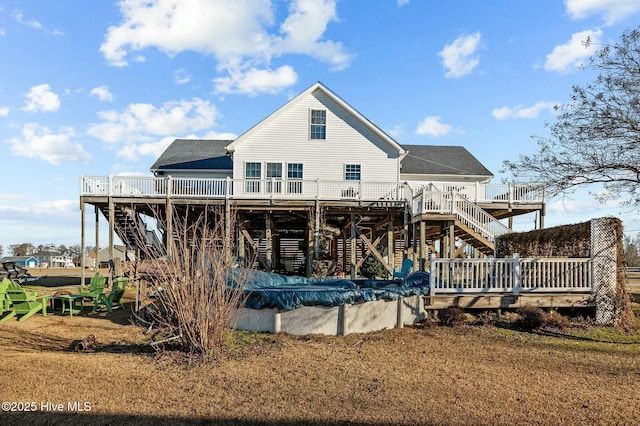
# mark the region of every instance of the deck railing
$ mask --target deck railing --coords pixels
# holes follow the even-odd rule
[[[427,190],[427,187],[423,187],[413,196],[413,209],[414,213],[425,213],[448,214],[454,215],[457,219],[476,232],[488,240],[493,242],[497,236],[503,235],[512,232],[510,229],[463,195],[453,191],[445,192],[437,190]]]
[[[593,292],[592,267],[591,258],[531,258],[521,259],[517,254],[512,258],[462,259],[439,259],[432,256],[430,260],[430,295],[444,294],[510,293],[515,295],[527,292]]]
[[[256,179],[204,178],[128,176],[82,176],[81,181],[80,194],[84,196],[145,197],[211,198],[216,199],[232,198],[237,199],[303,199],[373,201],[403,201],[412,196],[406,194],[411,190],[404,183],[392,182],[334,181],[312,180]]]
[[[275,198],[282,199],[305,199],[336,200],[349,199],[366,201],[385,200],[401,201],[414,199],[413,194],[419,194],[423,190],[449,193],[454,191],[472,203],[484,203],[507,202],[514,204],[523,203],[527,204],[544,202],[544,188],[540,186],[487,184],[433,183],[422,185],[399,182],[343,181],[274,179],[190,178],[186,177],[121,176],[81,176],[80,195],[85,196],[157,197],[230,198],[261,199]]]
[[[447,193],[454,192],[459,194],[475,204],[496,203],[521,204],[539,204],[545,202],[545,186],[537,184],[484,184],[480,183],[438,182],[432,182],[418,186],[416,193],[421,189],[428,191],[435,191]]]

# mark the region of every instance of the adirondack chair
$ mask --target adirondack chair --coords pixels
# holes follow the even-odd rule
[[[100,293],[94,302],[93,311],[101,309],[104,307],[108,312],[112,312],[114,309],[123,308],[122,299],[124,295],[126,286],[128,282],[128,278],[124,277],[118,277],[113,280],[113,285],[111,291],[108,296],[104,293]]]
[[[6,294],[12,306],[13,313],[1,319],[0,322],[6,321],[7,319],[17,315],[21,315],[18,321],[23,321],[29,318],[37,312],[41,311],[44,317],[47,313],[46,310],[47,306],[48,296],[38,296],[36,292],[29,292],[13,281],[9,281],[8,288]]]
[[[89,287],[85,286],[80,286],[78,289],[78,294],[82,295],[95,301],[101,293],[103,294],[106,282],[106,279],[99,271],[91,278]]]
[[[0,323],[4,320],[8,319],[16,315],[15,311],[11,311],[11,303],[8,297],[7,292],[11,281],[5,277],[0,283]],[[9,313],[6,317],[2,318],[5,314],[5,313]]]
[[[404,279],[411,271],[413,267],[413,260],[408,258],[406,258],[405,260],[404,258],[402,265],[400,269],[396,268],[394,268],[393,273],[393,279],[400,278],[400,279]]]

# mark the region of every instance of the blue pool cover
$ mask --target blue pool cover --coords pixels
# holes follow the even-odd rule
[[[298,276],[288,276],[252,270],[240,270],[236,269],[229,272],[228,279],[229,285],[234,285],[241,275],[246,282],[243,288],[247,296],[245,307],[253,309],[276,308],[284,311],[296,309],[305,306],[339,306],[346,303],[353,304],[381,299],[394,300],[409,296],[429,293],[429,274],[424,272],[415,272],[408,275],[405,279],[387,280],[357,280],[341,279],[309,278]]]

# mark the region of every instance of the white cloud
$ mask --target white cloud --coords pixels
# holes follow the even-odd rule
[[[48,84],[42,84],[40,85],[31,87],[29,91],[25,96],[26,100],[24,110],[31,112],[44,111],[52,112],[58,110],[60,106],[60,100],[57,94],[52,92]]]
[[[102,85],[91,89],[90,94],[94,96],[97,96],[101,101],[112,102],[113,100],[113,96],[109,89],[106,85]]]
[[[640,3],[636,0],[566,0],[566,9],[569,15],[573,19],[581,20],[593,15],[602,15],[606,25],[612,25],[623,20],[628,17],[640,12]]]
[[[5,106],[6,107],[0,107],[0,117],[4,117],[8,116],[9,112],[10,112],[10,108]]]
[[[257,69],[253,68],[245,71],[231,71],[229,76],[214,79],[215,89],[217,93],[242,93],[250,95],[256,95],[260,93],[278,93],[284,88],[291,86],[297,81],[298,77],[292,67],[288,66],[282,66],[276,70],[262,69]]]
[[[481,34],[478,32],[473,34],[458,37],[453,43],[446,45],[438,54],[442,59],[442,64],[446,71],[445,76],[449,78],[458,78],[468,74],[479,64],[479,60],[476,54],[480,46]]]
[[[233,140],[237,138],[237,135],[230,133],[209,132],[204,135],[197,135],[193,134],[178,136],[168,136],[156,141],[149,142],[138,144],[130,144],[123,147],[117,153],[118,157],[130,161],[136,161],[141,157],[145,157],[158,158],[177,137],[188,139],[208,139]]]
[[[552,112],[554,111],[554,107],[559,104],[555,102],[539,101],[534,104],[534,105],[527,107],[520,105],[513,107],[504,106],[492,111],[492,115],[498,120],[513,119],[530,119],[537,118],[541,112],[546,110]]]
[[[599,43],[602,32],[601,30],[586,30],[572,35],[570,40],[564,44],[555,46],[551,53],[546,56],[546,61],[544,65],[545,70],[549,71],[553,71],[561,73],[567,73],[584,64],[585,60],[595,52],[596,48],[594,44]],[[589,46],[585,46],[584,42],[588,39],[592,40]]]
[[[91,155],[86,152],[80,144],[72,141],[75,135],[73,128],[62,128],[58,133],[54,133],[48,128],[35,123],[28,123],[23,126],[21,137],[15,137],[8,140],[11,152],[16,155],[34,159],[40,159],[48,162],[52,164],[57,164],[69,162],[83,162],[87,163],[91,161]]]
[[[182,85],[190,82],[191,80],[191,76],[183,69],[179,69],[174,71],[174,82],[179,85]]]
[[[399,7],[401,7],[407,4],[409,4],[410,0],[397,0],[397,3]]]
[[[14,15],[14,17],[18,23],[32,27],[38,29],[42,29],[43,27],[41,23],[35,20],[31,19],[25,19],[23,13],[19,12],[14,12],[13,17]]]
[[[124,0],[119,3],[123,19],[119,25],[109,27],[100,51],[112,66],[126,66],[131,56],[149,48],[156,48],[170,55],[186,51],[193,51],[212,56],[218,61],[218,71],[229,76],[221,78],[228,84],[217,83],[215,87],[233,93],[243,93],[243,87],[254,93],[263,91],[273,93],[278,86],[271,78],[265,79],[265,88],[255,84],[247,86],[248,77],[243,74],[264,71],[269,75],[273,75],[270,65],[272,58],[290,54],[303,54],[327,63],[334,69],[342,69],[349,65],[350,57],[340,42],[322,39],[328,24],[338,20],[335,9],[335,0],[295,0],[290,3],[287,17],[277,29],[274,14],[275,7],[270,0],[236,0],[232,2],[221,0],[170,0],[151,2],[144,0]],[[285,69],[291,83],[292,68],[286,65],[278,68],[280,79]],[[245,85],[233,86],[236,82]]]
[[[195,97],[192,101],[173,101],[164,103],[159,107],[144,103],[131,104],[122,112],[112,111],[104,111],[97,113],[103,122],[91,126],[88,131],[89,135],[110,143],[121,143],[150,142],[160,136],[177,134],[210,128],[216,125],[217,110],[215,106],[204,100]]]
[[[437,137],[444,136],[450,133],[452,129],[452,125],[441,123],[441,117],[437,116],[428,116],[417,126],[416,133],[420,135],[427,135],[433,137]]]

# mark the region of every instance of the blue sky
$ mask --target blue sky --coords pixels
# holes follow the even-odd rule
[[[174,138],[232,138],[242,133],[316,81],[321,81],[402,144],[463,145],[496,175],[495,182],[500,182],[502,161],[534,150],[532,135],[546,135],[545,122],[554,122],[553,105],[568,101],[572,85],[593,81],[593,73],[578,68],[593,51],[580,44],[589,36],[596,43],[616,43],[624,30],[640,25],[640,2],[633,0],[490,0],[486,1],[352,0],[233,1],[215,0],[130,0],[117,2],[76,0],[0,0],[0,141],[2,148],[2,186],[0,190],[0,246],[22,243],[69,245],[80,243],[79,181],[81,175],[148,174],[150,165]],[[621,217],[629,233],[639,232],[638,214],[620,208],[614,201],[601,206],[584,191],[570,198],[549,200],[546,226],[573,223],[607,215]],[[526,216],[515,222],[518,228],[531,230],[534,218]]]

